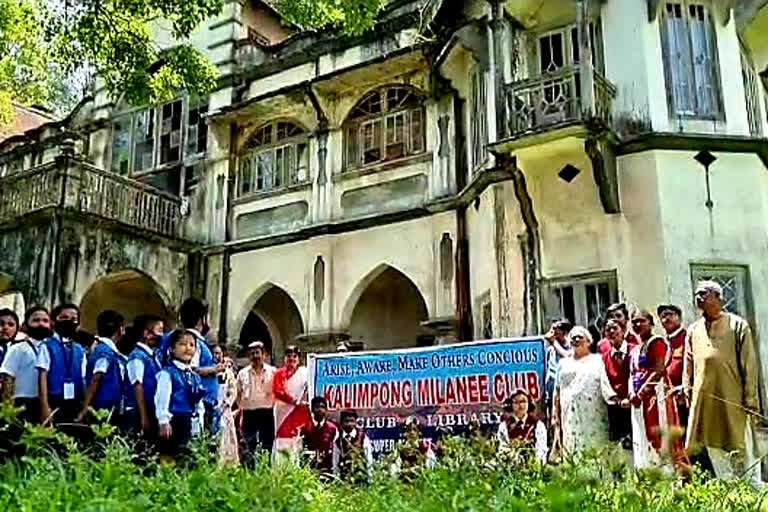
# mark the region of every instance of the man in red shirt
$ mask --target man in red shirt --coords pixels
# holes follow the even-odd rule
[[[685,357],[685,341],[688,333],[682,324],[682,311],[679,306],[672,304],[662,304],[657,309],[657,314],[664,331],[671,355],[667,368],[667,374],[676,396],[678,407],[678,414],[680,418],[680,424],[683,428],[687,428],[688,410],[685,395],[682,389],[683,368]]]
[[[309,462],[311,467],[319,472],[324,476],[331,476],[333,472],[333,458],[334,446],[339,435],[338,428],[327,419],[327,403],[325,398],[321,396],[313,397],[311,402],[312,420],[300,428],[299,437],[301,444],[301,452]]]
[[[625,333],[624,336],[629,345],[634,345],[640,344],[640,340],[636,334],[632,331],[631,326],[628,326],[629,322],[629,314],[627,305],[624,303],[618,303],[610,305],[606,311],[606,322],[611,319],[617,321],[620,325]],[[610,352],[612,344],[610,340],[604,337],[598,344],[598,352],[603,356],[606,352]]]
[[[608,405],[609,431],[609,439],[614,442],[621,442],[624,449],[632,449],[631,440],[631,413],[629,397],[630,360],[629,355],[635,344],[627,341],[624,329],[616,319],[609,319],[605,327],[606,339],[611,343],[610,350],[602,353],[605,370],[601,384],[603,396]]]

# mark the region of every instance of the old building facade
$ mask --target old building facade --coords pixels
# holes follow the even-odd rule
[[[220,67],[220,87],[206,99],[187,98],[152,107],[128,106],[98,90],[67,119],[45,123],[2,142],[0,284],[26,303],[71,300],[83,304],[85,325],[91,325],[98,307],[117,307],[130,316],[145,308],[172,319],[182,296],[204,295],[226,340],[265,339],[277,354],[294,339],[312,350],[326,350],[349,338],[372,350],[536,332],[557,315],[595,327],[605,306],[619,298],[648,308],[668,299],[684,306],[688,322],[693,319],[692,282],[705,276],[723,283],[729,308],[750,319],[758,334],[768,325],[768,168],[766,90],[761,72],[768,67],[768,40],[763,35],[768,11],[760,1],[695,0],[397,1],[388,3],[375,30],[355,40],[288,26],[267,2],[240,0],[226,3],[224,13],[197,30],[192,39]],[[762,361],[768,364],[768,350],[760,343]],[[158,40],[170,45],[170,38],[158,31]]]

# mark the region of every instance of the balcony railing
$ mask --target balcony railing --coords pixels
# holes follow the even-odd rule
[[[612,102],[616,92],[616,88],[598,72],[581,66],[569,66],[553,72],[511,83],[506,86],[506,92],[508,115],[506,137],[517,137],[547,130],[571,123],[596,121],[607,126],[611,124]],[[582,94],[583,83],[592,83],[592,94]],[[581,76],[586,73],[591,74],[592,80],[583,81]]]
[[[48,208],[58,208],[93,215],[163,235],[174,237],[178,235],[181,218],[181,202],[179,198],[153,187],[97,168],[78,160],[60,159],[58,161],[0,179],[0,223],[7,223],[26,215]]]
[[[264,45],[249,39],[243,39],[235,42],[235,60],[240,66],[247,67],[262,64],[266,61],[267,55],[264,49]]]

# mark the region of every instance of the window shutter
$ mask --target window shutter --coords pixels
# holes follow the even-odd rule
[[[696,87],[696,112],[700,115],[714,115],[716,111],[715,92],[713,80],[713,53],[710,45],[711,39],[709,17],[702,5],[689,5],[689,21],[693,68]]]

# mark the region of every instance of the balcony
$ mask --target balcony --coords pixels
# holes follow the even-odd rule
[[[179,198],[153,187],[97,168],[76,159],[60,158],[55,161],[20,173],[0,178],[0,224],[10,224],[27,215],[52,208],[99,217],[138,229],[173,238],[178,237],[181,220],[181,202]]]
[[[242,39],[235,42],[235,62],[244,68],[263,64],[267,61],[268,55],[264,49],[266,45],[262,42],[258,42],[251,39]]]
[[[606,129],[611,126],[612,104],[617,89],[597,71],[577,65],[564,67],[554,72],[541,75],[507,84],[505,92],[507,108],[507,117],[505,135],[507,148],[528,146],[544,140],[550,140],[583,132]],[[587,90],[589,94],[582,94],[582,90]]]

